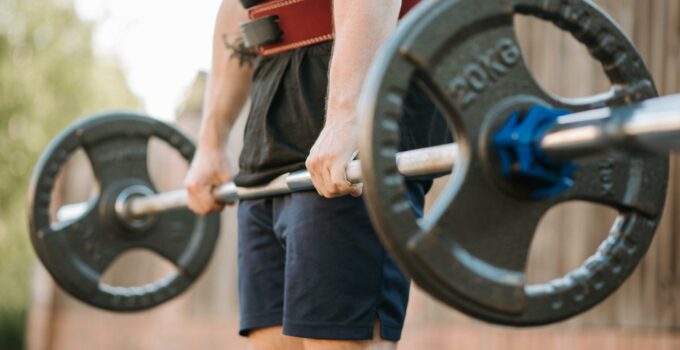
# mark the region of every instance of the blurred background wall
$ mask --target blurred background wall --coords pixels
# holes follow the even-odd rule
[[[0,237],[0,349],[124,349],[243,349],[245,341],[237,336],[238,308],[236,288],[235,215],[232,207],[223,213],[223,232],[209,269],[188,293],[154,310],[136,314],[114,314],[92,309],[62,293],[34,258],[27,237],[24,212],[26,184],[36,157],[56,133],[75,118],[90,112],[112,108],[141,108],[141,101],[131,93],[117,60],[96,55],[91,48],[93,26],[78,19],[69,0],[0,0]],[[680,214],[680,175],[674,158],[666,213],[648,254],[634,274],[614,296],[587,313],[555,326],[519,330],[488,325],[468,318],[413,288],[401,349],[680,349]],[[543,282],[559,276],[584,262],[606,235],[615,214],[607,208],[573,202],[554,209],[542,221],[530,255],[529,282]],[[580,44],[544,22],[529,18],[516,18],[524,55],[536,77],[549,92],[568,97],[584,96],[609,89],[604,75]],[[598,4],[608,11],[632,38],[649,65],[662,94],[680,93],[680,2],[673,0],[598,0]],[[161,276],[167,269],[163,261],[147,252],[137,251],[122,256],[104,277],[111,283],[132,284]],[[153,143],[149,161],[153,180],[160,190],[179,189],[187,165],[162,143]],[[82,156],[75,155],[65,171],[57,194],[65,204],[82,200],[90,194],[91,175]],[[195,135],[199,124],[205,75],[200,73],[182,101],[177,101],[176,125],[191,135]],[[228,146],[234,160],[239,152],[244,118],[240,119]],[[436,199],[436,186],[428,201]]]
[[[96,56],[92,48],[93,25],[85,23],[77,17],[70,1],[0,0],[0,349],[15,349],[23,343],[26,314],[31,295],[29,289],[34,268],[34,258],[27,239],[25,205],[27,183],[35,160],[50,139],[77,116],[99,109],[141,106],[139,100],[130,91],[123,73],[116,61]]]

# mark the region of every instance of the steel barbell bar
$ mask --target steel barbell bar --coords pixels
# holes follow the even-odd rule
[[[559,117],[556,124],[550,128],[540,142],[540,148],[552,159],[571,159],[607,150],[613,148],[623,148],[629,150],[665,154],[671,151],[680,149],[680,93],[646,100],[640,103],[628,106],[602,108],[563,116]]]
[[[666,153],[680,148],[680,94],[647,100],[630,106],[603,108],[560,116],[552,127],[548,128],[539,143],[540,147],[551,159],[568,160],[597,153],[617,147],[644,152]],[[264,186],[246,188],[237,186],[232,182],[218,186],[213,191],[213,196],[222,202],[232,203],[242,199],[254,199],[314,189],[309,172],[302,171],[284,174]],[[454,165],[459,150],[457,143],[442,145],[397,153],[396,163],[400,173],[405,176],[416,176],[449,173]],[[186,207],[188,202],[188,194],[184,189],[155,194],[121,197],[116,206],[117,213],[124,221],[159,213],[172,209]],[[80,216],[87,210],[87,203],[78,203],[65,206],[60,209],[57,216],[60,221],[68,221]],[[354,160],[347,167],[347,179],[354,184],[362,182],[360,161]]]

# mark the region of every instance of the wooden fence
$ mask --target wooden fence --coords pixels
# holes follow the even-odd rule
[[[611,298],[585,314],[555,326],[521,330],[492,326],[473,320],[439,303],[414,287],[401,349],[546,349],[550,348],[605,349],[680,349],[680,241],[680,179],[678,163],[673,161],[671,185],[662,222],[648,254],[631,278]],[[223,214],[223,232],[209,269],[189,292],[167,304],[147,312],[136,314],[114,314],[93,309],[75,301],[56,288],[44,270],[36,264],[33,305],[30,313],[27,336],[30,350],[85,349],[243,349],[245,341],[237,336],[238,310],[236,284],[235,211],[229,207]],[[544,281],[561,275],[578,265],[593,252],[611,225],[613,214],[610,210],[581,203],[570,203],[553,210],[544,218],[531,251],[529,273],[531,281]],[[609,87],[600,68],[572,38],[540,20],[518,17],[517,23],[524,54],[534,74],[547,90],[562,96],[575,97],[605,91]],[[632,38],[650,67],[662,94],[680,93],[680,0],[602,0],[596,2],[606,9]],[[160,275],[164,269],[158,259],[145,252],[132,252],[117,262],[106,278],[117,283],[134,283]],[[187,165],[161,144],[153,144],[152,149],[152,175],[159,188],[167,190],[179,187]],[[59,193],[65,202],[81,201],[89,194],[82,156],[66,172]],[[194,136],[198,125],[204,75],[200,76],[177,120],[178,126]],[[235,160],[240,148],[244,118],[240,118],[228,149]],[[430,204],[435,197],[435,193],[428,199]]]

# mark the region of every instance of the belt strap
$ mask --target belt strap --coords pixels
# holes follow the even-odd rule
[[[249,48],[278,42],[282,38],[283,34],[278,24],[278,16],[271,15],[243,23],[240,26],[245,46]]]
[[[334,36],[333,29],[332,0],[271,0],[248,7],[250,21],[241,24],[241,30],[245,44],[249,47],[256,47],[258,52],[262,56],[271,55],[290,50],[332,40]],[[416,5],[420,0],[403,0],[400,18]],[[263,0],[240,0],[249,3],[260,2]]]
[[[254,6],[267,1],[269,0],[240,0],[241,3],[243,7],[247,9]]]

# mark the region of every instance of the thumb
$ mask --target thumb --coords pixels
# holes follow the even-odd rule
[[[354,197],[360,197],[363,193],[363,183],[359,183],[357,184],[353,184],[352,187],[352,191],[350,194]]]

